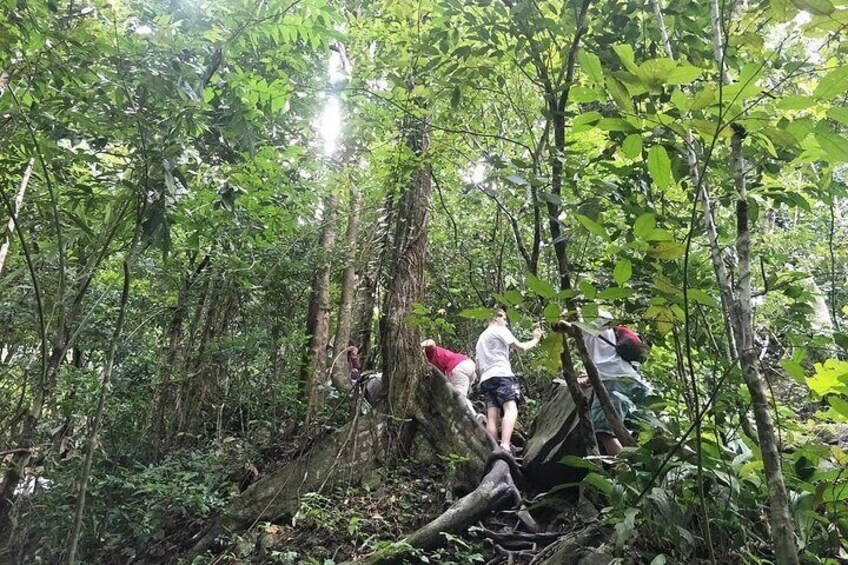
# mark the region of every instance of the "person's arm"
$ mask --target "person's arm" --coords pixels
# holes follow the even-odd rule
[[[534,347],[539,343],[543,334],[541,328],[536,328],[533,332],[533,339],[523,342],[515,342],[510,345],[515,350],[521,352],[525,352]]]

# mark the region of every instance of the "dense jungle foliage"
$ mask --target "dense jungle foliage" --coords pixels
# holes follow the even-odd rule
[[[626,563],[838,563],[848,559],[848,330],[846,163],[848,159],[848,0],[0,0],[0,327],[0,563],[339,563],[388,549],[454,503],[462,456],[387,457],[376,470],[302,495],[297,512],[219,535],[211,547],[192,553],[198,534],[252,484],[291,463],[357,416],[343,352],[349,343],[358,346],[365,368],[404,382],[421,338],[470,354],[494,306],[505,306],[514,332],[524,340],[537,325],[546,331],[540,347],[514,359],[529,400],[520,413],[518,436],[525,439],[552,386],[573,377],[581,324],[570,337],[550,329],[558,319],[593,318],[601,307],[643,334],[652,347],[642,372],[655,389],[632,446],[615,459],[569,458],[585,477],[556,487],[565,501],[539,497],[532,504],[563,510],[545,531],[565,533],[590,520],[606,529],[601,553]],[[491,522],[444,535],[441,547],[408,551],[409,562],[529,563],[537,550],[507,551],[485,536]],[[414,402],[391,384],[392,420],[412,417]],[[406,252],[416,244],[427,253],[422,272]]]

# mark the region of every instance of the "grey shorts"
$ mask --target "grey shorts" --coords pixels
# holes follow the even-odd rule
[[[518,403],[523,399],[518,381],[515,377],[492,377],[480,383],[480,389],[483,394],[487,404],[487,408],[502,408],[505,403],[511,401]]]

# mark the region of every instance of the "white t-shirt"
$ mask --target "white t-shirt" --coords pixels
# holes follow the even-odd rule
[[[479,337],[476,346],[476,360],[480,375],[480,383],[492,377],[514,377],[509,358],[511,344],[520,343],[506,326],[490,325]]]
[[[614,346],[604,341],[601,336],[614,345],[616,341],[616,337],[613,329],[607,329],[601,332],[600,337],[593,336],[587,332],[583,332],[583,338],[590,357],[597,369],[600,377],[604,380],[625,376],[641,381],[641,376],[631,364],[619,356]]]

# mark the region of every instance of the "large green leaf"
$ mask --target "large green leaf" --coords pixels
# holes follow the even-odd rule
[[[616,103],[621,109],[626,111],[632,109],[632,99],[628,90],[623,83],[613,76],[609,76],[606,83],[608,91]]]
[[[639,65],[636,74],[644,86],[650,90],[655,91],[664,84],[667,83],[672,72],[677,66],[674,60],[664,58],[659,58],[646,61]]]
[[[613,274],[615,280],[618,285],[623,285],[632,277],[632,264],[630,260],[626,258],[619,261],[615,266]]]
[[[669,188],[675,184],[675,180],[672,173],[671,166],[671,162],[665,148],[662,146],[657,145],[650,148],[647,158],[647,163],[649,172],[656,185],[660,188]]]
[[[848,66],[842,66],[832,71],[823,77],[815,89],[814,94],[817,98],[824,99],[832,99],[848,91]]]
[[[647,239],[655,227],[656,223],[655,215],[652,213],[642,213],[636,220],[633,225],[633,232],[636,237],[642,239]]]
[[[525,281],[528,288],[537,295],[547,299],[552,299],[556,297],[557,292],[553,286],[545,281],[530,273],[526,273]]]
[[[832,107],[827,110],[826,114],[829,119],[836,121],[844,125],[848,125],[848,107]]]
[[[681,85],[688,84],[696,80],[701,75],[702,71],[700,68],[690,65],[679,65],[670,72],[666,81],[667,84],[676,85]]]
[[[835,10],[834,5],[828,0],[792,0],[793,4],[800,9],[808,12],[814,15],[831,15]]]
[[[632,295],[632,291],[628,288],[616,287],[611,287],[601,291],[597,294],[597,298],[601,300],[614,300],[627,298]]]
[[[820,396],[825,396],[829,394],[844,394],[848,393],[848,361],[844,361],[833,359],[829,359],[822,363],[815,364],[815,375],[807,379],[807,384],[811,390]]]
[[[458,315],[463,318],[478,320],[487,320],[491,318],[493,314],[492,309],[486,308],[470,308],[461,310]]]
[[[638,68],[635,62],[633,48],[628,44],[618,44],[613,46],[613,49],[618,56],[624,68],[631,73],[635,74],[638,72]]]
[[[682,243],[671,241],[661,241],[651,245],[649,249],[649,253],[656,258],[663,260],[674,260],[683,256],[685,252],[685,247]]]
[[[582,48],[577,56],[581,66],[587,74],[593,83],[600,87],[604,86],[604,80],[603,69],[600,60],[597,55],[587,51]]]
[[[608,241],[609,237],[604,226],[581,214],[575,214],[575,217],[589,232],[599,236]]]
[[[823,130],[814,132],[815,137],[821,147],[824,151],[830,163],[835,164],[848,162],[848,139],[845,138],[838,134]]]
[[[622,145],[622,153],[629,158],[634,159],[641,156],[643,144],[641,134],[630,134],[625,139]]]

